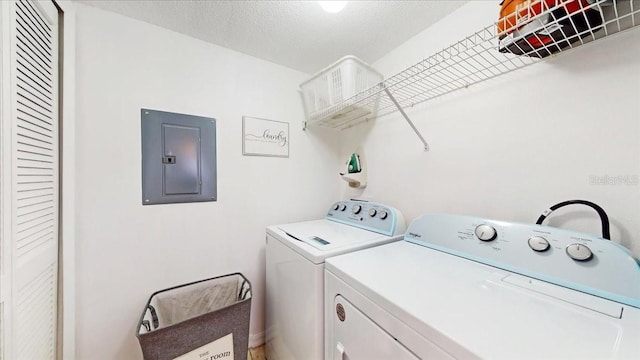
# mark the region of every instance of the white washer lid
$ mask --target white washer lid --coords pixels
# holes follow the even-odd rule
[[[456,357],[469,357],[470,353],[481,358],[494,359],[591,358],[640,358],[640,310],[635,308],[549,284],[555,290],[542,293],[521,282],[521,286],[516,285],[511,279],[515,274],[404,241],[402,241],[328,259],[325,268],[356,290],[388,311],[396,318]],[[601,301],[610,307],[620,306],[624,310],[621,319],[570,303],[575,299]],[[391,334],[396,337],[402,342],[402,334]]]
[[[266,232],[311,261],[317,264],[323,263],[326,258],[369,247],[402,239],[402,235],[391,237],[366,230],[324,219],[311,221],[269,226]]]

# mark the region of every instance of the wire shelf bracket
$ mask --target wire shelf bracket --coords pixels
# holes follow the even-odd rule
[[[407,115],[401,106],[393,96],[386,86],[383,85],[384,89],[385,92],[394,105],[396,106],[398,110],[419,138],[422,143],[423,143],[424,147],[424,151],[429,151],[429,146],[428,144],[420,132],[416,127],[414,124]]]

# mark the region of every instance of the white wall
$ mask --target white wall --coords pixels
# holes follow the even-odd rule
[[[264,228],[270,224],[319,218],[339,195],[337,140],[333,133],[302,130],[303,111],[297,88],[307,75],[131,19],[82,5],[77,5],[76,138],[76,305],[76,359],[129,359],[142,358],[134,329],[145,302],[153,291],[195,280],[240,271],[252,281],[254,291],[251,328],[251,345],[261,344],[263,327],[264,259]],[[141,206],[140,108],[147,108],[217,118],[218,202]],[[290,158],[242,157],[241,127],[243,115],[290,122]]]
[[[341,154],[344,159],[357,147],[361,147],[368,163],[369,184],[363,192],[344,188],[344,196],[359,196],[389,203],[402,210],[408,222],[425,212],[458,213],[533,224],[543,210],[560,201],[572,199],[586,199],[597,203],[607,211],[611,221],[613,240],[631,249],[636,257],[640,257],[640,185],[640,106],[640,29],[635,29],[544,62],[428,102],[419,109],[408,109],[407,113],[430,144],[432,150],[424,153],[421,143],[398,113],[378,119],[376,123],[353,128],[343,133]],[[472,1],[442,21],[413,38],[372,65],[388,77],[489,24],[498,16],[497,1]],[[586,207],[576,206],[559,209],[547,221],[553,225],[599,234],[600,226],[596,213]],[[630,184],[596,185],[591,183],[592,176],[626,177]]]

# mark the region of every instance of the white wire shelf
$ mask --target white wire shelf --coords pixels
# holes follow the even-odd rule
[[[307,124],[343,129],[399,111],[409,123],[428,149],[426,142],[402,110],[466,87],[510,72],[541,61],[546,57],[555,56],[582,45],[634,27],[640,24],[640,0],[554,0],[539,0],[533,2],[528,12],[519,12],[517,25],[509,26],[509,18],[505,17],[500,24],[505,31],[498,33],[498,23],[486,27],[408,68],[353,96],[321,111],[314,122]],[[364,112],[360,109],[377,107],[377,113]],[[568,6],[580,6],[577,11]],[[531,9],[539,9],[532,15]]]

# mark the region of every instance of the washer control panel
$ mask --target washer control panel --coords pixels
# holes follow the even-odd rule
[[[629,305],[640,308],[640,265],[627,249],[614,242],[591,235],[558,228],[532,224],[513,223],[466,216],[439,214],[424,214],[411,223],[405,236],[407,241],[499,268]]]
[[[326,216],[326,219],[357,227],[390,236],[398,235],[404,233],[406,226],[403,218],[399,211],[392,207],[377,203],[367,201],[351,199],[334,203],[330,208]]]

